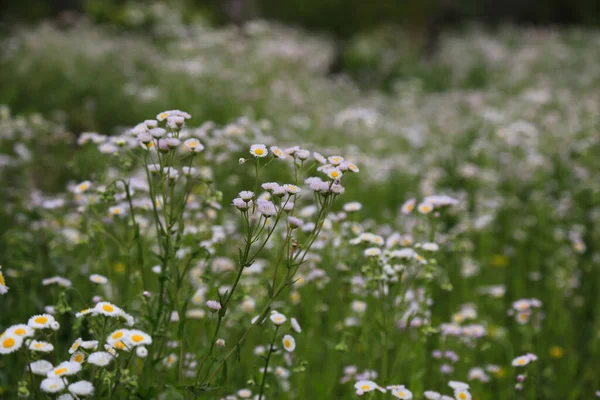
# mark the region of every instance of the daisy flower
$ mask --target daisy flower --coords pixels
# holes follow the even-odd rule
[[[408,200],[401,206],[401,210],[402,214],[409,214],[414,210],[416,202],[416,199],[412,198]]]
[[[327,163],[327,159],[322,155],[320,153],[314,152],[313,151],[313,156],[317,162],[318,162],[321,164],[325,164]]]
[[[468,390],[470,386],[469,384],[459,381],[449,381],[448,384],[448,386],[455,390]]]
[[[61,391],[65,388],[65,384],[62,379],[54,378],[47,378],[42,381],[40,385],[41,390],[47,393],[56,393]]]
[[[391,390],[391,394],[395,397],[401,399],[409,400],[413,398],[413,395],[411,391],[407,389],[402,385],[398,386],[390,387],[387,388]]]
[[[76,362],[80,364],[82,364],[85,360],[85,354],[82,352],[76,352],[71,356],[70,361],[72,362]]]
[[[82,380],[77,382],[76,382],[68,386],[68,390],[72,393],[78,396],[88,396],[92,395],[94,391],[94,387],[92,383],[88,381]]]
[[[364,255],[367,257],[377,257],[381,255],[381,249],[374,247],[370,248],[369,248],[364,251]]]
[[[169,368],[173,366],[178,360],[178,356],[177,355],[172,353],[163,359],[163,365]]]
[[[242,191],[238,193],[239,198],[240,198],[246,202],[247,202],[253,199],[254,195],[255,195],[254,192],[250,191]]]
[[[294,351],[296,346],[295,339],[290,335],[285,335],[282,340],[283,345],[286,351],[291,352],[293,352]]]
[[[354,386],[357,392],[358,393],[362,394],[370,392],[377,389],[378,385],[374,382],[370,380],[359,380],[361,381],[356,382]]]
[[[456,389],[454,393],[456,400],[471,400],[472,397],[470,393],[467,389]]]
[[[79,338],[75,340],[69,350],[69,354],[71,354],[75,353],[80,346],[82,342],[82,340],[83,339]]]
[[[237,393],[238,396],[243,399],[245,398],[249,398],[252,396],[252,392],[248,389],[240,389]]]
[[[33,374],[42,376],[46,376],[49,371],[53,369],[53,366],[49,361],[45,360],[39,360],[34,362],[30,363],[29,368]]]
[[[0,341],[0,354],[9,354],[20,349],[23,343],[23,339],[21,337],[14,335],[10,335],[5,333],[1,336]]]
[[[91,182],[86,180],[78,184],[74,187],[73,191],[75,194],[79,194],[83,193],[88,190],[91,186]]]
[[[284,151],[278,147],[276,146],[272,146],[271,145],[270,150],[274,155],[275,156],[280,159],[285,159],[286,157],[286,155]]]
[[[28,348],[32,351],[45,352],[50,352],[54,350],[54,346],[51,343],[43,341],[32,340],[29,344]]]
[[[136,355],[141,358],[146,358],[148,354],[148,350],[144,346],[140,346],[136,348]]]
[[[279,326],[286,322],[287,319],[286,316],[280,313],[276,312],[276,313],[271,314],[270,319],[274,324]]]
[[[282,186],[288,194],[297,194],[301,192],[301,190],[298,186],[291,184],[286,184]]]
[[[107,283],[108,283],[108,278],[104,276],[97,274],[92,274],[91,276],[90,274],[89,280],[94,283],[103,285]]]
[[[95,352],[89,355],[88,358],[88,363],[94,365],[99,366],[103,366],[101,367],[108,365],[113,358],[113,357],[114,356],[107,352],[99,351],[101,352]]]
[[[128,339],[130,332],[129,330],[125,329],[118,329],[109,334],[109,335],[106,340],[107,343],[112,346],[113,345],[118,342],[121,342]]]
[[[9,288],[8,287],[6,284],[6,282],[4,276],[2,272],[2,266],[0,266],[0,295],[3,295],[7,293]]]
[[[302,331],[302,330],[296,318],[291,318],[290,322],[293,330],[297,332],[297,333],[301,333]]]
[[[219,301],[212,300],[208,300],[206,304],[210,311],[212,312],[216,312],[220,310],[221,310],[222,307]]]
[[[527,355],[522,355],[524,356],[520,356],[512,360],[512,365],[518,367],[522,367],[528,364],[533,360],[530,359],[532,358]]]
[[[93,350],[97,349],[99,342],[96,340],[91,340],[89,341],[83,341],[80,343],[80,347],[87,350]]]
[[[331,168],[326,171],[326,173],[330,179],[334,179],[333,180],[341,178],[343,174],[342,173],[339,169],[335,168]]]
[[[344,160],[344,158],[340,156],[331,156],[327,159],[329,163],[335,166],[340,165]]]
[[[50,326],[55,320],[55,319],[52,315],[48,314],[42,314],[40,315],[36,315],[31,317],[28,322],[28,326],[34,329],[41,329],[50,328]]]
[[[422,214],[429,214],[433,209],[433,205],[429,203],[424,203],[426,202],[419,204],[418,209],[418,211]]]
[[[129,335],[127,340],[127,344],[134,347],[135,346],[148,345],[152,344],[152,339],[150,335],[142,331],[138,330],[130,330]]]
[[[268,155],[268,151],[265,145],[263,144],[252,144],[250,148],[250,154],[254,156],[254,157],[261,158],[265,157]]]
[[[122,309],[113,304],[109,302],[99,302],[94,306],[94,311],[96,314],[100,314],[111,317],[118,317],[123,316],[124,313]]]
[[[34,329],[27,325],[23,324],[18,324],[16,325],[10,326],[10,327],[6,329],[5,333],[8,335],[20,337],[22,338],[31,337],[34,335]]]
[[[194,138],[191,138],[184,141],[184,146],[189,150],[196,153],[200,152],[205,148],[202,144],[198,139]]]
[[[76,374],[81,371],[82,367],[79,363],[70,361],[66,361],[61,363],[53,369],[47,373],[48,378],[59,378]]]

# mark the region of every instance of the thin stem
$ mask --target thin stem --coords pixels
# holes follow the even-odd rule
[[[265,366],[263,372],[262,382],[260,388],[259,396],[258,400],[262,400],[263,398],[265,386],[267,378],[267,372],[270,360],[272,354],[274,349],[274,345],[277,335],[279,329],[279,325],[277,325],[275,329],[275,330],[272,341],[271,341],[265,364]]]

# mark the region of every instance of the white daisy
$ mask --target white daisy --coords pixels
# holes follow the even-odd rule
[[[49,393],[56,393],[61,391],[65,388],[65,384],[62,379],[54,378],[49,378],[45,379],[41,382],[40,387],[44,392]]]
[[[294,351],[296,346],[295,339],[290,335],[285,335],[282,340],[283,345],[286,351],[291,352],[293,352]]]
[[[61,363],[57,366],[51,370],[47,373],[48,378],[61,378],[65,376],[68,376],[76,374],[81,371],[82,367],[79,363],[71,361],[66,361]]]
[[[73,383],[68,386],[68,390],[72,393],[78,396],[88,396],[92,395],[94,391],[94,387],[92,383],[88,381],[82,380],[77,382]]]
[[[41,329],[50,328],[50,326],[55,320],[55,319],[52,315],[48,314],[42,314],[40,315],[36,315],[31,317],[28,322],[28,326],[29,326],[34,329]]]
[[[250,154],[254,156],[254,157],[261,158],[265,157],[268,155],[268,151],[265,145],[263,144],[253,144],[250,148]]]
[[[108,278],[104,276],[97,274],[91,274],[89,278],[91,282],[98,284],[104,285],[104,284],[108,283]]]
[[[274,324],[279,326],[286,322],[287,319],[286,316],[280,313],[273,313],[272,315],[271,313],[270,319]]]
[[[104,366],[108,365],[113,358],[113,357],[114,356],[107,352],[99,351],[101,352],[95,352],[89,355],[88,358],[87,362],[90,364],[98,366]]]
[[[53,366],[49,361],[45,360],[39,360],[34,362],[30,363],[29,367],[32,373],[36,375],[46,376],[49,371],[53,369]]]

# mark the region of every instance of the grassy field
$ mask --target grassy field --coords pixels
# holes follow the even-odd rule
[[[376,399],[590,399],[600,395],[600,226],[600,67],[600,31],[571,29],[562,31],[506,28],[491,34],[477,29],[443,35],[437,56],[425,62],[416,57],[409,38],[394,32],[398,45],[390,45],[389,33],[359,36],[347,48],[352,77],[328,75],[335,47],[331,39],[264,22],[254,22],[241,29],[171,23],[156,25],[149,35],[86,24],[62,31],[49,25],[24,28],[3,39],[0,64],[0,230],[0,398],[65,399],[89,397],[101,399],[349,399],[359,396]]]

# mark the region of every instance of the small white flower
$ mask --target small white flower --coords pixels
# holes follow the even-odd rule
[[[282,340],[283,345],[286,351],[291,352],[293,352],[295,350],[296,346],[295,339],[290,335],[285,335]]]
[[[279,326],[286,322],[287,319],[286,316],[280,313],[273,313],[272,315],[271,313],[270,319],[274,324]]]
[[[189,150],[196,153],[200,152],[204,150],[204,146],[202,144],[198,139],[195,138],[191,138],[184,141],[184,146]]]
[[[45,360],[39,360],[34,362],[30,363],[29,367],[32,373],[36,375],[46,376],[49,371],[53,369],[53,366],[49,361]]]
[[[94,391],[94,387],[92,383],[88,381],[82,380],[77,382],[76,382],[68,386],[68,390],[72,393],[79,396],[88,396],[92,395]]]
[[[291,318],[290,322],[293,329],[295,331],[298,333],[301,333],[302,331],[302,330],[296,318]]]
[[[136,348],[136,355],[141,358],[146,358],[148,354],[148,351],[146,347],[142,346]]]
[[[54,350],[54,346],[50,343],[43,341],[32,340],[29,344],[28,349],[32,351],[42,352],[46,352],[46,353],[50,352]]]
[[[51,323],[55,321],[54,317],[52,315],[48,314],[43,314],[39,315],[36,315],[30,318],[27,325],[34,329],[41,329],[50,328]]]
[[[242,191],[238,193],[239,198],[240,198],[246,202],[250,201],[254,196],[254,192],[250,191]]]
[[[108,365],[113,358],[113,357],[114,356],[107,352],[99,351],[101,352],[95,352],[89,355],[88,358],[87,362],[90,364],[98,366],[104,366]]]
[[[107,277],[97,274],[91,274],[89,278],[91,282],[103,285],[109,282]]]
[[[41,382],[40,387],[44,392],[49,393],[56,393],[62,391],[65,387],[65,385],[62,379],[54,378],[49,378],[45,379]]]
[[[250,148],[250,154],[254,156],[254,157],[261,158],[265,157],[268,155],[268,151],[265,145],[263,144],[253,144]]]
[[[80,363],[70,361],[66,361],[61,363],[53,369],[47,373],[48,378],[61,378],[67,376],[74,375],[81,371],[82,368]]]
[[[222,307],[219,301],[212,300],[208,300],[206,304],[209,309],[213,312],[215,312],[221,310]]]
[[[285,152],[278,147],[276,146],[271,146],[270,149],[274,156],[280,159],[285,159],[286,157],[286,156]]]

